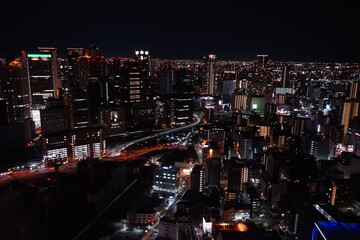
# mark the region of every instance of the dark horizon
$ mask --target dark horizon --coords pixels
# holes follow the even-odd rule
[[[30,50],[40,46],[52,46],[60,49],[59,53],[68,47],[85,47],[91,44],[98,46],[101,54],[107,57],[124,56],[133,57],[133,49],[150,49],[152,58],[171,59],[199,59],[212,52],[220,59],[248,61],[254,60],[257,54],[266,54],[275,61],[322,62],[360,62],[360,36],[356,33],[357,23],[355,8],[347,1],[338,3],[334,1],[322,2],[305,1],[295,6],[287,2],[277,1],[273,3],[266,2],[246,3],[227,1],[217,5],[186,1],[179,3],[143,2],[131,3],[84,3],[64,1],[60,4],[43,1],[34,1],[21,4],[6,2],[0,11],[6,20],[3,24],[2,37],[0,41],[0,55],[20,55],[22,50]]]

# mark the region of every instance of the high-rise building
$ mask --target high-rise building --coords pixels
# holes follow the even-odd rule
[[[246,188],[250,180],[250,176],[249,167],[244,161],[236,160],[232,160],[229,170],[228,177],[228,189],[234,189],[239,191],[243,191],[247,189]]]
[[[262,69],[266,68],[268,64],[268,55],[257,55],[257,57],[256,64],[257,68]]]
[[[52,68],[52,73],[54,81],[54,88],[55,90],[60,88],[62,87],[60,79],[59,80],[58,63],[57,48],[51,47],[38,47],[39,52],[51,54]]]
[[[269,103],[265,103],[265,109],[264,116],[266,125],[267,124],[271,124],[276,122],[275,118],[277,118],[276,115],[276,113],[277,109],[276,104]]]
[[[198,192],[203,192],[203,190],[205,182],[205,173],[203,165],[195,165],[191,173],[191,190],[194,190]]]
[[[348,179],[338,179],[332,182],[332,187],[330,188],[329,203],[339,209],[345,209],[349,207],[353,204],[354,197],[352,189],[353,187],[350,180]]]
[[[103,77],[98,80],[99,81],[92,82],[88,82],[87,91],[88,107],[90,126],[96,126],[99,124],[100,118],[100,112],[102,108],[110,106],[109,101],[110,98],[109,93],[109,89],[110,87],[109,80],[107,77]]]
[[[248,94],[247,94],[244,92],[235,92],[233,95],[232,109],[235,110],[240,110],[245,111],[249,109],[249,101]]]
[[[12,61],[6,66],[0,68],[0,97],[5,101],[6,105],[6,116],[7,122],[11,122],[16,121],[23,120],[30,117],[30,105],[29,88],[26,75],[25,69],[22,63],[17,61]]]
[[[78,70],[77,65],[78,61],[77,61],[79,57],[84,55],[84,48],[67,48],[67,56],[66,75],[66,80],[64,84],[64,88],[71,88],[73,89],[79,86],[78,74]]]
[[[350,123],[352,119],[358,116],[359,116],[359,109],[360,105],[359,101],[345,101],[343,104],[342,119],[341,123],[344,127],[344,134],[347,134],[348,132]]]
[[[186,69],[181,69],[176,72],[176,82],[174,88],[174,109],[173,113],[174,117],[174,125],[182,125],[187,124],[191,122],[193,117],[194,99],[193,95],[194,95],[193,81],[192,77],[192,72]]]
[[[161,70],[158,74],[158,93],[160,96],[163,95],[168,95],[173,93],[174,75],[174,71],[172,70]]]
[[[146,99],[150,99],[155,96],[155,92],[154,85],[151,81],[150,72],[151,68],[149,51],[147,50],[135,50],[135,61],[139,63],[140,71],[140,78],[144,85],[144,90]]]
[[[221,163],[221,159],[219,158],[210,158],[206,160],[205,177],[205,181],[208,187],[220,187],[220,177]]]
[[[60,88],[61,86],[60,80],[58,76],[57,59],[57,50],[54,48],[39,48],[40,51],[37,53],[28,53],[25,51],[22,52],[22,62],[25,66],[27,74],[30,96],[30,101],[32,109],[41,109],[44,105],[47,99],[55,96],[56,89]]]
[[[64,97],[64,102],[67,107],[68,107],[69,111],[70,119],[70,123],[71,129],[85,128],[89,126],[89,119],[88,121],[89,115],[87,93],[84,91],[80,89],[67,89],[69,90],[65,90]]]
[[[350,92],[349,97],[351,99],[356,99],[358,98],[360,94],[359,93],[360,90],[359,85],[359,80],[355,80],[357,81],[352,81],[350,84],[350,90],[349,88]]]
[[[121,103],[125,105],[127,111],[126,115],[127,117],[126,121],[128,129],[135,130],[150,128],[155,125],[155,112],[156,102],[152,99],[148,99],[146,96],[146,86],[145,84],[146,80],[144,77],[144,73],[141,66],[142,63],[139,61],[128,61],[124,63],[124,66],[121,71],[120,94],[121,92]]]
[[[311,122],[310,118],[304,118],[293,116],[291,116],[288,121],[288,123],[292,128],[291,133],[297,136],[302,136],[303,132],[304,134],[305,129],[307,129],[310,127],[311,123]]]
[[[206,80],[203,85],[204,85],[203,94],[205,94],[214,95],[216,92],[217,83],[216,82],[215,70],[214,66],[216,61],[216,55],[214,54],[209,54],[208,56],[204,57],[205,61],[206,69]]]
[[[245,158],[252,159],[253,157],[254,150],[253,149],[253,139],[250,133],[248,132],[241,132],[240,137],[239,147],[239,151],[241,158]]]
[[[138,62],[130,61],[125,62],[125,63],[120,75],[121,75],[120,91],[121,93],[121,102],[125,104],[145,101],[145,83],[142,77],[140,76],[142,75],[141,70],[140,63]]]
[[[105,57],[99,55],[98,48],[93,45],[89,45],[85,50],[85,54],[77,59],[77,73],[79,80],[79,87],[86,92],[87,88],[88,82],[93,81],[98,81],[99,78],[109,76],[109,63]]]

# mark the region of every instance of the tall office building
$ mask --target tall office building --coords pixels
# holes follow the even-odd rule
[[[257,55],[256,63],[256,67],[259,69],[263,69],[267,67],[268,63],[268,55]]]
[[[90,82],[88,82],[87,91],[88,109],[90,126],[96,126],[99,124],[100,118],[100,113],[101,109],[109,106],[109,98],[110,100],[109,91],[109,81],[108,77],[101,77],[98,81]]]
[[[215,69],[216,55],[214,54],[209,54],[208,56],[204,57],[205,61],[206,69],[206,80],[203,85],[204,85],[203,94],[205,94],[214,95],[216,92],[217,83],[216,82]]]
[[[350,84],[350,91],[349,98],[352,99],[356,99],[360,96],[359,91],[360,91],[359,84],[359,80],[355,80],[357,81],[352,81]]]
[[[156,102],[146,97],[146,88],[144,74],[141,67],[141,63],[138,61],[128,61],[125,62],[120,74],[121,78],[120,84],[121,102],[126,108],[127,112],[126,114],[127,118],[126,121],[128,129],[133,130],[137,130],[154,127],[155,121],[155,110]]]
[[[250,172],[249,167],[244,161],[236,160],[234,161],[232,160],[229,170],[228,177],[228,189],[232,189],[240,191],[242,191],[246,190],[246,188],[250,180]]]
[[[254,150],[253,147],[253,138],[249,132],[241,132],[239,142],[239,151],[241,158],[245,158],[252,159],[253,157]]]
[[[62,87],[60,79],[59,80],[58,63],[57,48],[51,47],[38,47],[39,52],[49,54],[51,54],[52,68],[52,73],[54,81],[54,88],[55,90],[60,88]]]
[[[288,118],[288,125],[292,127],[291,132],[293,134],[297,136],[302,136],[302,135],[306,129],[309,129],[311,125],[311,122],[310,118],[303,118],[295,116],[290,116],[292,117]]]
[[[120,86],[121,98],[121,102],[126,104],[130,103],[141,102],[145,101],[145,84],[142,78],[141,77],[141,72],[140,63],[138,62],[130,61],[125,62],[125,63],[120,75],[122,79],[121,78]]]
[[[194,99],[193,100],[194,90],[193,85],[192,72],[187,69],[182,69],[176,71],[176,82],[174,88],[174,94],[175,92],[174,101],[174,125],[182,125],[187,124],[191,122],[193,117]]]
[[[221,163],[221,159],[219,158],[210,158],[206,160],[205,177],[205,179],[207,186],[212,187],[220,187],[220,177]]]
[[[249,101],[250,99],[246,93],[238,91],[233,94],[232,109],[233,110],[240,110],[245,111],[249,109]]]
[[[27,81],[26,72],[24,67],[22,63],[17,61],[12,61],[6,66],[0,67],[0,97],[5,101],[6,105],[6,118],[8,122],[23,120],[30,117],[30,106],[29,87]]]
[[[119,106],[121,101],[121,93],[120,88],[121,78],[120,74],[121,72],[121,68],[123,65],[125,61],[125,59],[123,58],[112,58],[112,61],[110,67],[111,67],[110,70],[112,78],[110,82],[110,92],[112,104],[116,106]]]
[[[205,173],[203,165],[195,165],[191,173],[191,190],[194,190],[198,192],[203,192],[203,190],[205,182]]]
[[[70,125],[71,129],[74,129],[85,128],[89,126],[89,119],[88,121],[89,115],[88,104],[87,93],[84,91],[80,89],[67,89],[64,93],[64,101],[69,110],[70,120]]]
[[[64,84],[64,88],[69,88],[73,89],[79,86],[78,74],[77,70],[77,61],[80,56],[84,55],[84,48],[67,48],[67,56],[66,75],[66,80]]]
[[[47,99],[55,96],[56,89],[60,88],[61,86],[60,80],[58,76],[57,59],[57,50],[54,48],[39,48],[40,51],[37,53],[27,53],[26,51],[22,51],[22,62],[26,69],[29,88],[30,96],[30,102],[33,110],[37,109],[41,109],[44,105]]]
[[[89,45],[85,50],[85,54],[77,59],[77,73],[79,80],[79,86],[82,90],[87,91],[87,86],[90,81],[97,81],[101,77],[109,76],[109,63],[105,57],[99,55],[98,48],[93,45]]]
[[[168,95],[173,93],[174,75],[174,70],[160,70],[162,71],[158,72],[158,94],[161,95]]]
[[[359,116],[359,109],[360,105],[359,101],[345,101],[343,104],[342,118],[342,122],[341,123],[344,127],[344,134],[347,134],[348,132],[350,123],[352,119],[358,116]]]
[[[139,63],[140,69],[140,77],[144,85],[144,87],[145,95],[146,99],[151,99],[154,95],[155,92],[154,85],[151,81],[150,72],[151,71],[150,58],[149,51],[147,50],[135,50],[135,61]]]

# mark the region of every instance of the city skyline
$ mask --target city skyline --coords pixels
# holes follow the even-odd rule
[[[0,53],[0,239],[140,240],[232,240],[236,239],[293,240],[360,239],[360,101],[360,40],[356,8],[347,1],[240,1],[202,2],[180,1],[176,2],[146,1],[117,2],[99,1],[51,1],[36,0],[23,3],[7,1],[0,9],[1,22]]]
[[[187,2],[171,3],[152,2],[148,3],[85,3],[80,2],[72,3],[65,1],[58,5],[42,1],[25,3],[21,6],[7,1],[0,11],[5,19],[12,19],[3,24],[3,36],[0,40],[0,55],[19,55],[21,50],[30,50],[40,46],[52,46],[62,49],[69,47],[82,47],[93,43],[101,48],[101,54],[108,57],[131,56],[132,49],[151,49],[154,58],[185,59],[199,59],[210,53],[215,53],[220,59],[239,60],[250,60],[257,54],[267,54],[277,61],[359,62],[360,40],[355,31],[356,27],[355,9],[347,2],[338,3],[334,1],[325,3],[306,1],[294,6],[284,2],[269,3],[265,2],[249,3],[224,2],[220,5]]]

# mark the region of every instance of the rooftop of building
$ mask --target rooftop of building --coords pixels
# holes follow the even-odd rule
[[[352,223],[336,222],[332,222],[319,221],[315,222],[315,229],[317,229],[320,233],[323,238],[323,239],[330,240],[337,240],[344,239],[351,240],[360,239],[360,223]]]

